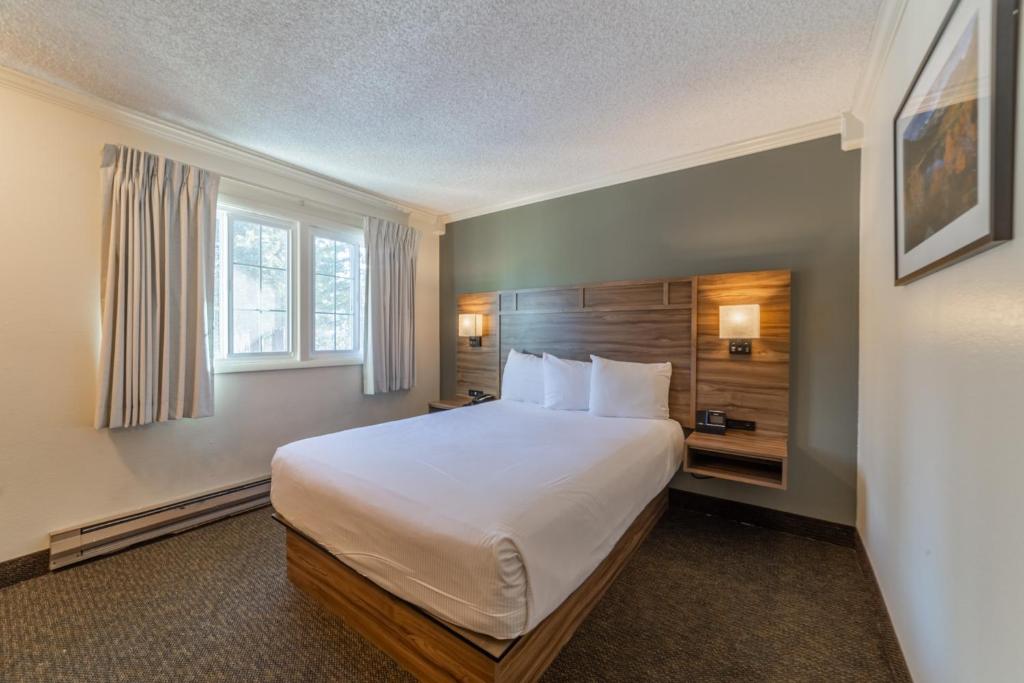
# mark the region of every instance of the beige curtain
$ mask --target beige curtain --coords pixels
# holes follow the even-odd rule
[[[420,234],[417,230],[401,224],[370,216],[365,231],[368,288],[364,352],[364,394],[385,393],[413,388],[415,382],[415,350],[414,335],[416,265]]]
[[[219,175],[124,146],[107,145],[103,151],[102,172],[103,198],[103,231],[101,280],[102,334],[95,427],[121,428],[188,417],[205,417],[213,414],[212,359],[212,307],[216,205]]]

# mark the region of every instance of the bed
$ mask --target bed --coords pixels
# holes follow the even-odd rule
[[[457,337],[455,393],[505,391],[503,371],[515,350],[579,361],[599,358],[643,364],[672,364],[667,391],[668,419],[596,418],[585,412],[556,411],[510,401],[514,391],[501,401],[305,440],[280,448],[273,462],[272,500],[276,518],[286,526],[288,578],[422,681],[536,681],[604,594],[668,506],[668,481],[680,465],[684,428],[693,429],[698,408],[727,408],[731,416],[757,421],[759,431],[785,436],[788,428],[789,271],[766,271],[459,294],[457,313],[482,315],[487,322],[478,338]],[[757,302],[762,308],[762,336],[753,355],[736,362],[719,334],[719,305]],[[616,402],[623,392],[597,393]]]
[[[596,576],[605,576],[601,593],[666,506],[666,486],[682,461],[683,431],[676,421],[593,417],[586,412],[550,410],[531,404],[500,400],[480,405],[335,433],[291,443],[278,449],[273,459],[271,499],[277,516],[289,529],[289,572],[292,580],[330,605],[330,590],[338,588],[347,602],[364,590],[371,599],[394,599],[382,611],[394,620],[396,606],[431,621],[482,656],[483,669],[511,666],[510,649],[542,623],[559,621],[552,616]],[[475,676],[451,670],[423,674],[378,640],[373,641],[423,679],[505,680],[494,673]],[[351,605],[335,610],[352,622]]]
[[[455,392],[503,392],[503,373],[513,349],[585,362],[592,354],[614,361],[672,365],[667,395],[669,419],[599,418],[582,411],[549,410],[509,399],[306,440],[282,447],[274,457],[272,495],[276,517],[287,527],[288,578],[419,679],[429,681],[537,681],[603,595],[668,507],[668,482],[681,463],[684,427],[693,428],[695,411],[697,277],[597,283],[572,287],[459,294],[458,313],[481,314],[487,321],[476,344],[458,337]]]
[[[531,404],[500,400],[471,407],[330,434],[288,444],[279,449],[273,459],[271,496],[275,511],[293,527],[375,584],[446,622],[498,639],[511,639],[528,632],[549,615],[592,573],[648,503],[660,493],[681,464],[683,431],[675,421],[591,417],[587,412],[550,410]]]

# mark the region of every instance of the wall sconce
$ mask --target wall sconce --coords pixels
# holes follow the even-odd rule
[[[470,347],[479,347],[482,345],[483,325],[483,314],[459,314],[459,337],[468,337]]]
[[[720,328],[719,339],[729,339],[729,350],[730,354],[750,355],[751,351],[751,340],[760,338],[760,304],[750,304],[748,305],[724,305],[719,307],[719,324]]]

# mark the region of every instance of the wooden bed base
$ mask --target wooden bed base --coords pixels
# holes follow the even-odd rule
[[[350,568],[314,542],[291,527],[286,520],[278,518],[287,528],[287,572],[292,583],[319,601],[421,681],[508,682],[524,683],[538,680],[602,596],[668,507],[668,492],[666,488],[650,502],[627,530],[608,556],[582,585],[557,609],[529,633],[511,640],[499,640],[448,624],[379,587]]]

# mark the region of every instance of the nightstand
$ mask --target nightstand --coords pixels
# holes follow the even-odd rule
[[[722,435],[693,432],[685,440],[683,471],[695,474],[779,489],[786,489],[788,485],[788,446],[785,438],[737,430],[731,430]]]
[[[463,407],[469,405],[471,399],[467,396],[457,396],[454,398],[437,400],[429,402],[429,412],[432,413]]]

